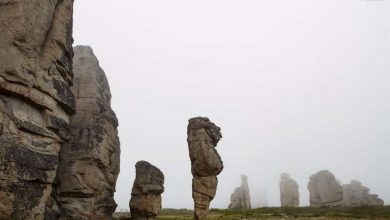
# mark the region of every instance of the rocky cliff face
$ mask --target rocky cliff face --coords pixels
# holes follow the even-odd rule
[[[296,181],[291,178],[288,174],[283,173],[281,174],[280,189],[280,194],[281,206],[284,207],[299,207],[299,202],[300,204],[299,197],[299,193],[298,189],[299,187]]]
[[[341,187],[343,187],[343,205],[346,206],[356,207],[363,206],[383,206],[384,204],[383,200],[377,197],[379,196],[372,194],[369,193],[370,189],[367,187],[363,186],[361,182],[355,180],[351,180],[350,184],[345,184]]]
[[[192,174],[193,175],[192,188],[193,193],[192,194],[194,201],[194,218],[197,220],[204,220],[207,218],[210,201],[215,197],[218,181],[216,176],[223,170],[223,164],[221,159],[215,148],[217,144],[222,136],[220,130],[220,128],[213,123],[208,118],[200,117],[190,119],[187,129],[189,153],[190,154]]]
[[[244,175],[241,175],[241,186],[236,188],[234,192],[232,193],[230,201],[232,201],[231,202],[228,208],[231,209],[251,209],[251,203],[250,199],[249,188],[247,180],[248,177]]]
[[[315,207],[336,207],[342,205],[343,196],[342,187],[337,181],[335,177],[332,173],[327,170],[322,170],[317,173],[310,176],[310,180],[308,184],[308,189],[310,193],[310,206]]]
[[[136,177],[133,186],[131,196],[130,204],[129,204],[131,212],[132,220],[153,220],[156,216],[160,214],[161,208],[161,201],[162,203],[161,195],[164,191],[164,176],[161,170],[156,167],[145,161],[139,161],[136,165]]]
[[[0,2],[0,164],[0,219],[43,219],[46,203],[51,191],[58,164],[58,154],[63,143],[69,139],[69,123],[70,117],[74,112],[74,97],[70,89],[73,77],[72,68],[72,59],[73,55],[72,44],[72,0],[55,0],[51,1],[33,0],[11,0]]]
[[[71,117],[70,124],[71,133],[70,140],[62,146],[60,154],[60,161],[57,174],[55,190],[53,194],[52,204],[48,204],[47,219],[54,219],[60,216],[64,219],[88,219],[92,220],[105,219],[111,219],[111,215],[115,210],[116,204],[113,198],[117,177],[119,172],[120,148],[119,139],[117,135],[117,130],[118,122],[116,117],[110,106],[110,101],[111,97],[110,90],[106,77],[90,47],[80,46],[74,47],[74,58],[73,62],[74,72],[74,77],[72,90],[75,96],[76,102],[76,113]]]

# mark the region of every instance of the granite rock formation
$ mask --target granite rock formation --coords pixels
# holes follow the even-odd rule
[[[378,195],[372,194],[369,193],[370,189],[367,187],[363,186],[361,182],[355,180],[351,180],[350,184],[345,184],[341,187],[343,187],[343,206],[351,207],[368,206],[383,206],[384,204],[383,200],[379,198],[378,199]]]
[[[298,189],[299,187],[296,181],[291,178],[288,174],[282,172],[281,176],[281,180],[279,185],[280,187],[280,194],[281,206],[284,207],[299,207],[300,202],[299,199],[299,191]]]
[[[310,206],[315,207],[337,207],[342,205],[343,195],[342,187],[333,174],[327,170],[322,170],[317,173],[310,176],[310,180],[307,187],[310,193]]]
[[[31,0],[6,0],[0,2],[0,219],[31,219],[38,220],[44,218],[45,206],[52,190],[52,184],[55,178],[58,164],[58,156],[62,144],[70,138],[68,123],[74,111],[74,97],[70,89],[73,77],[72,68],[73,51],[72,46],[72,20],[73,0],[55,0],[51,1]]]
[[[131,196],[130,205],[131,215],[133,220],[153,220],[160,213],[161,209],[161,201],[162,203],[161,195],[164,191],[164,176],[161,170],[156,167],[145,161],[140,161],[135,164],[136,170],[136,177],[133,186]]]
[[[384,202],[383,200],[379,198],[377,194],[369,194],[367,198],[368,202],[367,201],[368,206],[384,206]]]
[[[78,46],[74,48],[74,57],[73,61],[74,73],[74,77],[72,90],[75,96],[76,102],[76,112],[70,119],[71,139],[63,145],[60,154],[60,161],[57,173],[56,183],[51,203],[47,206],[47,219],[55,219],[59,216],[64,219],[94,220],[105,219],[103,220],[111,219],[112,215],[116,208],[116,204],[113,198],[117,177],[119,173],[120,149],[119,139],[117,133],[118,122],[114,112],[110,107],[111,97],[109,85],[104,72],[100,67],[98,61],[90,47],[84,46]]]
[[[191,162],[191,169],[193,177],[192,184],[192,194],[194,201],[194,218],[197,220],[203,220],[207,219],[208,211],[211,200],[215,197],[218,181],[217,176],[223,169],[223,164],[221,158],[216,150],[216,145],[222,137],[220,130],[222,130],[208,119],[209,118],[202,117],[190,118],[187,129],[189,153]]]
[[[247,180],[248,177],[244,175],[241,175],[241,186],[236,188],[235,189],[231,196],[230,200],[231,202],[228,208],[231,209],[251,209],[251,203],[250,199],[249,188]]]

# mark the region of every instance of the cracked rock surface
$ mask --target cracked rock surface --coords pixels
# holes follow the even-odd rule
[[[49,198],[59,161],[58,157],[62,144],[70,139],[69,121],[75,110],[75,102],[74,97],[70,89],[73,77],[72,66],[73,51],[72,46],[72,20],[73,0],[54,0],[50,1],[36,0],[9,0],[0,2],[0,181],[0,219],[44,219],[45,206]]]
[[[46,219],[59,219],[102,220],[111,219],[117,205],[113,199],[117,177],[119,173],[120,149],[120,144],[117,132],[118,122],[115,114],[111,108],[111,97],[110,88],[106,77],[104,71],[100,68],[99,63],[91,48],[87,46],[78,46],[74,48],[74,57],[73,61],[74,71],[74,77],[72,91],[74,93],[76,102],[76,113],[71,117],[70,124],[71,135],[70,140],[63,145],[60,153],[59,164],[56,181],[50,202],[47,206]]]

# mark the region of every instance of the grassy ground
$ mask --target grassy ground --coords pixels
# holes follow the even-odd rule
[[[384,207],[371,207],[349,208],[312,208],[308,207],[296,208],[262,208],[247,210],[236,210],[214,209],[210,209],[209,220],[236,220],[243,219],[252,220],[256,219],[271,220],[281,219],[316,220],[330,219],[335,220],[368,219],[373,220],[383,220],[387,219],[390,220],[390,206],[386,206]],[[189,220],[193,219],[193,214],[192,210],[180,209],[163,209],[161,213],[157,218],[157,220]]]

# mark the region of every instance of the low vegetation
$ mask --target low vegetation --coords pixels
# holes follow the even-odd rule
[[[312,208],[308,207],[296,208],[260,208],[248,210],[237,210],[215,209],[210,209],[209,220],[226,220],[245,219],[249,220],[256,219],[299,219],[303,220],[320,219],[371,219],[390,219],[390,206],[383,207],[369,207],[347,208]],[[192,210],[182,209],[163,209],[160,215],[157,219],[160,220],[171,220],[175,219],[180,220],[188,220],[193,219]]]

